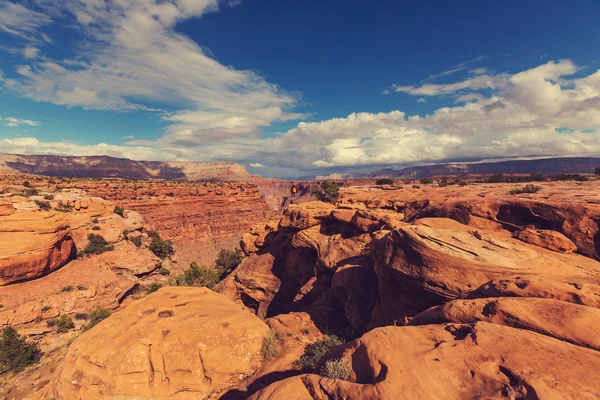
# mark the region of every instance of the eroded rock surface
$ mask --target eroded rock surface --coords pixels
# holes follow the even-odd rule
[[[57,375],[54,392],[55,396],[62,399],[98,399],[116,397],[196,399],[215,395],[238,383],[257,369],[261,361],[260,351],[263,340],[269,329],[267,325],[256,317],[242,310],[227,298],[204,288],[188,288],[177,287],[162,289],[115,314],[79,337],[71,346]]]

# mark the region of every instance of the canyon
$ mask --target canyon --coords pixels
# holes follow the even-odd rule
[[[2,176],[0,200],[0,327],[11,326],[43,350],[39,363],[19,373],[0,376],[0,397],[22,399],[179,398],[262,399],[453,399],[478,398],[509,399],[600,399],[600,384],[594,376],[600,362],[600,196],[597,177],[584,181],[542,181],[532,193],[514,191],[523,184],[467,182],[459,184],[409,182],[378,187],[369,181],[349,181],[333,204],[313,200],[313,183],[298,183],[299,195],[295,205],[287,199],[288,181],[198,182],[43,177],[13,173]],[[173,277],[197,257],[182,243],[205,243],[219,239],[235,241],[245,254],[242,262],[210,289],[173,285]],[[155,230],[175,243],[175,254],[161,259],[150,250]],[[103,236],[112,250],[97,254],[84,252],[93,232]],[[100,306],[113,314],[92,327],[75,316],[91,313]],[[334,339],[334,344],[318,355],[310,368],[298,366],[309,350]],[[47,324],[64,315],[74,319],[74,326],[63,333]]]

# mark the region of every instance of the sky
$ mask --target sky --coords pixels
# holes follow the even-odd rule
[[[0,0],[0,153],[75,155],[106,155],[142,160],[173,161],[235,161],[261,176],[290,178],[448,162],[466,162],[563,156],[600,156],[600,32],[597,27],[600,4],[597,0],[535,1],[331,0]]]

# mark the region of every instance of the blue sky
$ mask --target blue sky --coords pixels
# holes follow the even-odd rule
[[[0,153],[85,155],[98,154],[156,160],[236,161],[265,176],[300,176],[450,161],[468,161],[578,155],[600,155],[600,83],[597,20],[600,10],[598,1],[502,1],[364,1],[338,0],[293,2],[269,0],[218,1],[214,0],[132,0],[124,3],[111,0],[0,0]]]

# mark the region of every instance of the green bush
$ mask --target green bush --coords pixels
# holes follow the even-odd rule
[[[223,275],[227,275],[237,267],[241,263],[244,258],[242,251],[238,248],[231,251],[223,249],[219,252],[218,256],[215,263],[217,267],[221,269]]]
[[[326,361],[325,365],[321,368],[321,375],[331,379],[335,379],[348,380],[352,372],[351,365],[347,359],[343,358],[337,358]]]
[[[117,205],[114,209],[114,213],[115,213],[121,216],[122,217],[124,216],[124,212],[125,212],[124,208],[121,207]]]
[[[158,273],[164,276],[168,276],[172,273],[171,272],[168,268],[164,267],[161,266],[158,271]]]
[[[299,359],[294,362],[294,367],[303,371],[310,372],[314,371],[322,357],[331,349],[343,343],[341,339],[334,335],[327,335],[322,339],[305,347],[303,355]]]
[[[157,232],[153,231],[152,240],[148,248],[157,256],[162,259],[164,259],[171,255],[175,252],[171,240],[163,240]]]
[[[142,240],[141,236],[139,236],[129,239],[136,247],[140,248],[142,245]]]
[[[57,318],[47,321],[47,326],[50,327],[56,327],[57,332],[61,333],[65,333],[66,332],[70,329],[74,328],[74,324],[71,318],[64,314],[63,314],[58,318]]]
[[[516,187],[509,190],[509,194],[512,195],[527,193],[536,193],[542,189],[542,187],[540,186],[535,185],[531,184],[528,184],[523,187]]]
[[[88,318],[88,314],[84,313],[76,313],[74,316],[75,319],[78,320],[87,320]]]
[[[23,190],[22,195],[26,197],[36,196],[39,195],[39,190],[35,188],[30,188]]]
[[[54,196],[50,194],[44,196],[44,200],[54,200]]]
[[[93,310],[87,315],[88,323],[83,329],[87,330],[93,327],[99,323],[103,320],[107,318],[111,315],[111,311],[105,308],[96,308]]]
[[[49,202],[48,201],[38,200],[34,200],[34,203],[41,209],[47,211],[51,209],[51,206]]]
[[[13,327],[8,326],[3,328],[0,340],[0,373],[11,372],[17,373],[22,371],[27,367],[38,362],[41,356],[41,352],[37,344],[33,342],[29,342],[23,337],[19,335]]]
[[[376,185],[392,185],[394,184],[394,180],[387,178],[381,178],[376,180]]]
[[[27,188],[31,186],[31,183],[27,181],[24,181],[23,184],[23,186]]]
[[[263,340],[262,348],[261,349],[261,353],[263,360],[270,360],[274,358],[279,355],[279,351],[277,345],[279,338],[279,334],[273,331],[269,331]]]
[[[163,286],[157,283],[151,283],[146,289],[147,293],[153,293],[159,290],[159,289]]]
[[[423,184],[432,184],[433,182],[434,181],[430,178],[422,178],[421,180],[420,178],[420,183]]]
[[[84,250],[84,254],[101,254],[105,252],[114,250],[114,246],[110,245],[101,235],[93,234],[88,234],[88,244]]]
[[[313,191],[313,195],[319,200],[324,202],[333,203],[339,198],[339,186],[334,182],[328,181],[324,181],[319,188]]]
[[[194,262],[192,262],[188,270],[184,271],[184,273],[176,276],[173,283],[177,286],[187,286],[214,288],[220,281],[220,273],[215,269],[204,266],[200,267]]]

